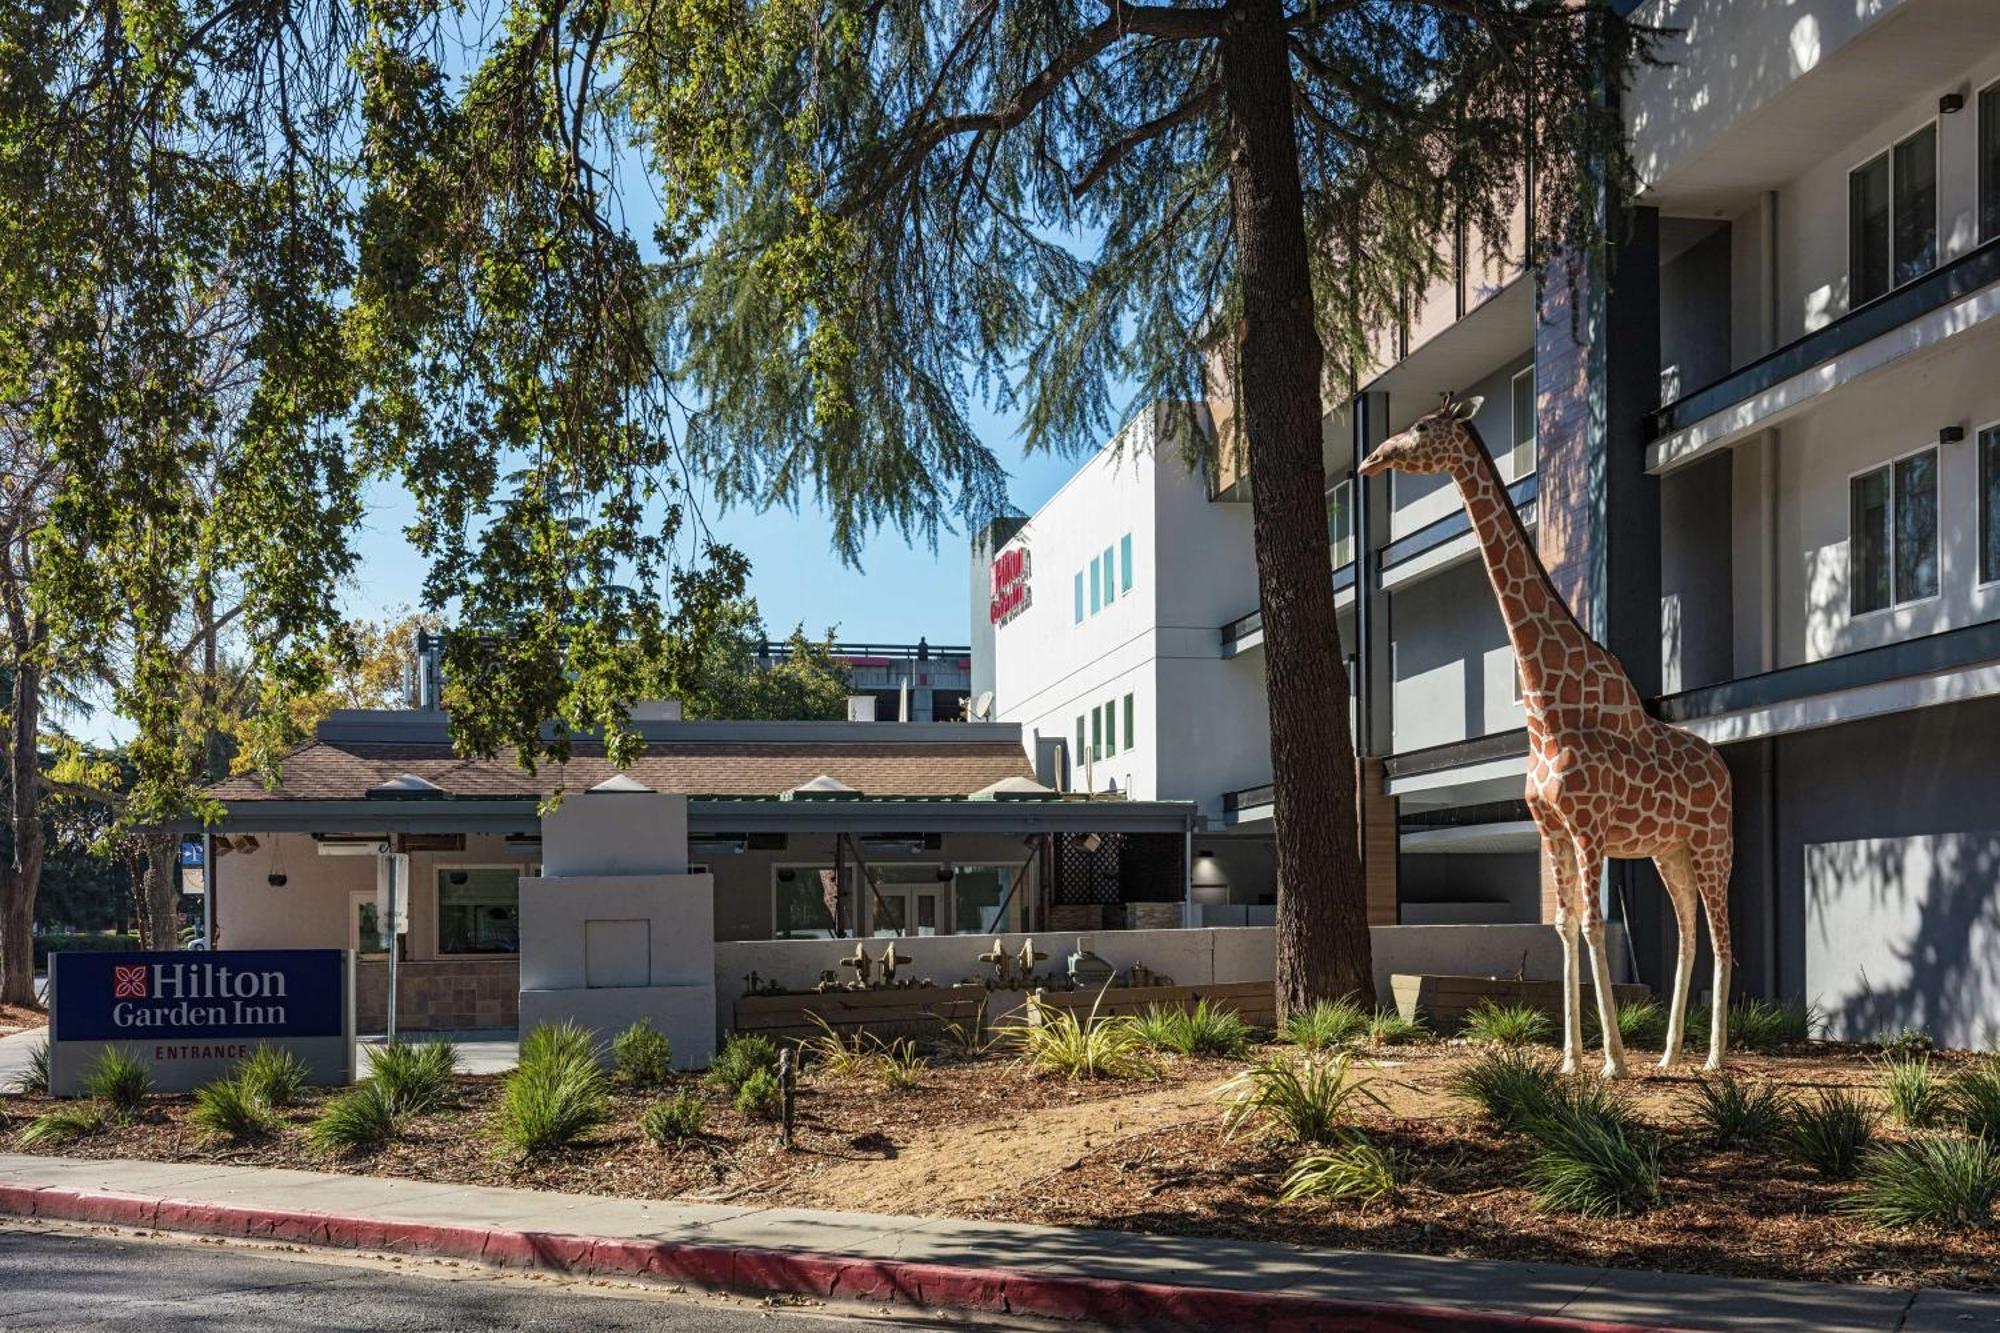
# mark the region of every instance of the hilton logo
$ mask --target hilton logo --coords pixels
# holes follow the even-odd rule
[[[285,1005],[249,1002],[284,1001],[288,994],[283,972],[244,970],[209,961],[116,965],[112,968],[113,1025],[126,1028],[284,1024]]]
[[[149,968],[144,965],[124,966],[114,966],[114,999],[143,999],[147,997]]]

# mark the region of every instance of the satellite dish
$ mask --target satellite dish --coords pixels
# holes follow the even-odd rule
[[[973,705],[972,716],[974,720],[985,721],[992,721],[995,698],[993,691],[988,690],[981,693]]]

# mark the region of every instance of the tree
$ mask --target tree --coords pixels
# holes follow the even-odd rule
[[[758,661],[767,644],[767,631],[754,599],[742,599],[731,608],[725,626],[710,638],[689,680],[665,686],[661,692],[680,699],[689,718],[740,720],[838,720],[844,718],[848,683],[847,672],[833,657],[835,645],[831,628],[820,640],[810,639],[799,625],[793,629],[768,667]]]

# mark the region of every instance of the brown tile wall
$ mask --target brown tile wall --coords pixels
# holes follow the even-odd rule
[[[398,963],[398,1029],[425,1030],[508,1028],[518,1026],[519,960],[508,957],[455,959]],[[386,1024],[387,964],[378,960],[356,963],[356,1010],[358,1030],[365,1032],[382,1031]]]

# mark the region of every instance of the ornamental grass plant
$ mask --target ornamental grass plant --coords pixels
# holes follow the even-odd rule
[[[1788,1154],[1829,1179],[1851,1179],[1875,1138],[1876,1112],[1845,1089],[1822,1089],[1814,1098],[1794,1104],[1781,1138]]]
[[[1460,1034],[1469,1040],[1504,1046],[1517,1046],[1546,1043],[1552,1040],[1556,1026],[1547,1013],[1535,1007],[1523,1004],[1501,1005],[1489,1000],[1483,1000],[1466,1014]]]
[[[1370,1023],[1369,1011],[1352,998],[1316,1001],[1310,1007],[1290,1014],[1280,1029],[1280,1039],[1307,1052],[1318,1052],[1347,1044],[1366,1034]]]
[[[103,1104],[111,1116],[117,1119],[128,1119],[137,1113],[154,1087],[151,1069],[131,1050],[120,1046],[106,1047],[84,1080],[84,1091]]]
[[[1766,1148],[1778,1142],[1784,1134],[1792,1109],[1791,1098],[1775,1083],[1739,1079],[1727,1071],[1714,1078],[1698,1078],[1690,1098],[1689,1112],[1713,1142],[1721,1146],[1745,1149]]]
[[[1858,1187],[1838,1205],[1842,1210],[1889,1228],[1928,1225],[1961,1228],[1987,1225],[1993,1218],[1996,1201],[2000,1201],[2000,1157],[1985,1139],[1929,1135],[1873,1149],[1860,1163]]]
[[[430,1114],[447,1105],[451,1097],[452,1078],[457,1068],[456,1046],[448,1041],[426,1041],[411,1043],[398,1042],[370,1049],[370,1073],[373,1080],[381,1084],[397,1114],[401,1116]]]
[[[292,1051],[261,1044],[236,1065],[236,1079],[245,1091],[269,1108],[280,1109],[288,1107],[299,1101],[309,1080],[310,1072],[304,1061]]]
[[[1357,1131],[1337,1148],[1300,1157],[1292,1166],[1281,1187],[1279,1198],[1281,1204],[1311,1199],[1358,1203],[1364,1207],[1393,1197],[1402,1179],[1403,1163]]]
[[[1293,1054],[1275,1056],[1237,1075],[1217,1091],[1225,1106],[1223,1125],[1225,1139],[1251,1129],[1302,1144],[1335,1144],[1364,1102],[1384,1110],[1387,1106],[1366,1086],[1370,1080],[1350,1077],[1352,1052]]]
[[[1504,1129],[1520,1129],[1531,1116],[1544,1109],[1555,1095],[1561,1080],[1559,1061],[1552,1055],[1536,1050],[1503,1047],[1489,1050],[1452,1071],[1445,1081],[1448,1095],[1475,1108]]]
[[[378,1151],[394,1138],[399,1128],[399,1117],[390,1092],[379,1082],[370,1078],[333,1098],[305,1133],[306,1145],[313,1150],[331,1156],[355,1156]]]
[[[205,1142],[223,1141],[241,1143],[269,1136],[278,1128],[278,1120],[267,1102],[240,1077],[212,1081],[196,1090],[189,1119]]]
[[[1073,1081],[1151,1077],[1157,1072],[1147,1055],[1147,1043],[1139,1022],[1130,1015],[1105,1015],[1098,1013],[1104,997],[1101,991],[1089,1014],[1081,1018],[1075,1010],[1053,1006],[1031,995],[1029,1020],[1003,1028],[1001,1033],[1016,1047],[1018,1063],[1037,1074],[1059,1076]]]
[[[1204,996],[1192,1006],[1151,1004],[1137,1021],[1142,1037],[1153,1048],[1187,1056],[1235,1057],[1244,1054],[1254,1032],[1236,1011],[1211,1004]]]

